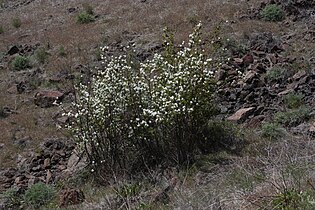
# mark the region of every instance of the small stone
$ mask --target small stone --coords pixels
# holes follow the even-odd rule
[[[58,168],[58,170],[62,171],[66,169],[67,167],[64,165],[59,165]]]
[[[24,178],[25,180],[25,177],[23,176],[19,176],[15,178],[15,183],[16,185],[20,185]]]
[[[292,78],[295,80],[298,80],[307,75],[307,73],[303,70],[298,72],[294,75],[293,76]]]
[[[34,167],[33,166],[31,170],[34,172],[37,172],[41,170],[41,167],[42,166],[38,165]]]
[[[287,89],[277,94],[280,96],[287,95],[289,93],[291,93],[295,91],[292,89]]]
[[[235,58],[233,59],[235,64],[240,66],[241,65],[243,64],[243,59],[241,58]]]
[[[56,120],[58,123],[63,125],[67,123],[68,121],[69,123],[69,117],[67,116],[63,116],[56,119]]]
[[[7,92],[10,94],[18,94],[18,90],[17,85],[12,85],[11,87],[7,89]]]
[[[52,174],[50,170],[47,170],[46,179],[46,184],[47,184],[51,181],[52,177]]]
[[[251,83],[255,77],[256,77],[257,73],[253,71],[248,71],[245,76],[244,78],[244,82],[247,83]]]
[[[44,161],[44,166],[43,164],[44,169],[49,168],[51,166],[50,159],[51,158],[46,158]]]
[[[253,55],[251,54],[247,54],[241,59],[243,60],[243,64],[247,66],[250,64],[252,64],[254,61]]]

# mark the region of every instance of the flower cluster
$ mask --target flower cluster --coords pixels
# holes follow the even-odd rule
[[[212,96],[214,89],[212,59],[205,56],[200,37],[201,24],[198,24],[189,38],[188,44],[183,43],[177,51],[174,45],[173,36],[167,29],[165,33],[164,53],[155,54],[153,58],[144,62],[138,62],[131,54],[123,55],[104,60],[105,68],[97,72],[87,84],[79,84],[77,88],[77,99],[71,112],[67,113],[73,120],[69,127],[78,143],[88,155],[93,165],[106,163],[110,166],[125,164],[130,155],[138,154],[149,148],[160,145],[168,145],[164,142],[152,143],[158,141],[175,141],[169,134],[172,127],[177,126],[179,120],[184,121],[179,129],[186,129],[183,125],[189,126],[192,121],[197,122],[200,117],[208,119],[212,103]],[[100,49],[106,51],[106,47]]]

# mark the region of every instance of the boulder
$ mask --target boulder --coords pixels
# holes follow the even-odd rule
[[[14,45],[14,46],[11,47],[7,53],[9,55],[13,55],[19,53],[19,51],[20,51],[18,47]]]
[[[248,108],[244,108],[240,109],[232,115],[231,116],[227,118],[227,120],[239,123],[243,122],[244,120],[254,112],[255,108],[256,107],[250,107]]]
[[[58,91],[50,90],[42,90],[36,93],[34,98],[34,102],[36,105],[41,107],[44,108],[50,107],[62,102],[62,101],[64,97],[64,93]]]

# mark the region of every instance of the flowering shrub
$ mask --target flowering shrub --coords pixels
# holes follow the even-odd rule
[[[169,161],[179,164],[188,162],[193,160],[196,154],[200,151],[198,141],[204,140],[203,131],[204,126],[214,113],[213,98],[214,88],[213,73],[213,61],[204,55],[200,38],[201,24],[198,24],[189,38],[188,44],[183,43],[177,51],[174,45],[173,35],[166,29],[164,37],[165,41],[163,53],[155,54],[153,58],[144,62],[137,62],[130,53],[106,60],[103,55],[105,68],[95,73],[87,84],[79,84],[77,88],[77,96],[73,111],[66,113],[73,119],[69,128],[80,146],[90,159],[93,170],[105,168],[115,171],[123,169],[135,169],[143,164],[149,165]],[[107,51],[105,46],[101,51]]]

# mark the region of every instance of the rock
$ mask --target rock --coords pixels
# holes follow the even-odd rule
[[[50,107],[62,102],[62,101],[64,97],[64,93],[58,91],[48,90],[42,90],[36,93],[34,98],[34,102],[36,105],[42,107],[40,108],[45,108]]]
[[[72,13],[76,11],[76,8],[72,7],[73,8],[69,8],[66,10],[70,13]]]
[[[9,55],[13,55],[19,53],[19,51],[20,51],[18,47],[14,45],[14,46],[11,47],[7,53]]]
[[[287,89],[277,94],[280,96],[287,95],[289,93],[291,93],[295,91],[292,89]]]
[[[244,82],[247,83],[251,83],[256,76],[258,74],[254,71],[248,71],[245,76],[244,78]]]
[[[60,165],[56,168],[61,171],[62,171],[66,169],[67,167],[64,165]]]
[[[255,107],[250,107],[248,108],[244,108],[240,109],[231,116],[227,118],[227,120],[232,121],[239,123],[243,122],[248,116],[252,114],[255,109]]]
[[[216,72],[215,77],[217,80],[218,81],[224,80],[226,76],[226,71],[222,69],[220,69]]]
[[[30,176],[30,178],[28,180],[28,185],[27,183],[28,187],[29,188],[35,184],[36,178],[35,176]]]
[[[81,158],[76,154],[78,153],[74,151],[70,157],[69,158],[67,164],[67,169],[63,171],[63,176],[67,176],[75,174],[85,168],[88,164],[86,158]]]
[[[241,66],[243,63],[243,59],[241,58],[235,58],[233,59],[235,64],[239,66]]]
[[[306,76],[308,74],[303,70],[298,72],[294,75],[293,76],[292,78],[295,80],[297,80],[301,79],[301,78]]]
[[[11,87],[7,89],[7,92],[10,94],[18,94],[18,90],[17,85],[12,85]]]
[[[50,159],[51,158],[46,158],[44,161],[43,169],[44,168],[45,169],[50,167],[51,166]]]
[[[15,178],[15,183],[16,185],[20,185],[25,178],[25,176],[19,176]]]
[[[37,172],[41,170],[41,166],[39,165],[36,166],[31,168],[32,173],[33,172]]]
[[[67,116],[61,116],[63,117],[56,118],[57,123],[63,125],[64,125],[69,122],[69,117]]]
[[[306,123],[303,123],[295,127],[293,127],[289,130],[294,134],[297,135],[301,135],[306,134],[309,127],[310,126]]]
[[[254,58],[252,54],[246,54],[242,59],[243,62],[242,62],[245,66],[249,66],[248,65],[253,63],[254,62]]]
[[[46,184],[47,184],[51,181],[52,177],[52,174],[50,170],[47,170],[46,179]]]

